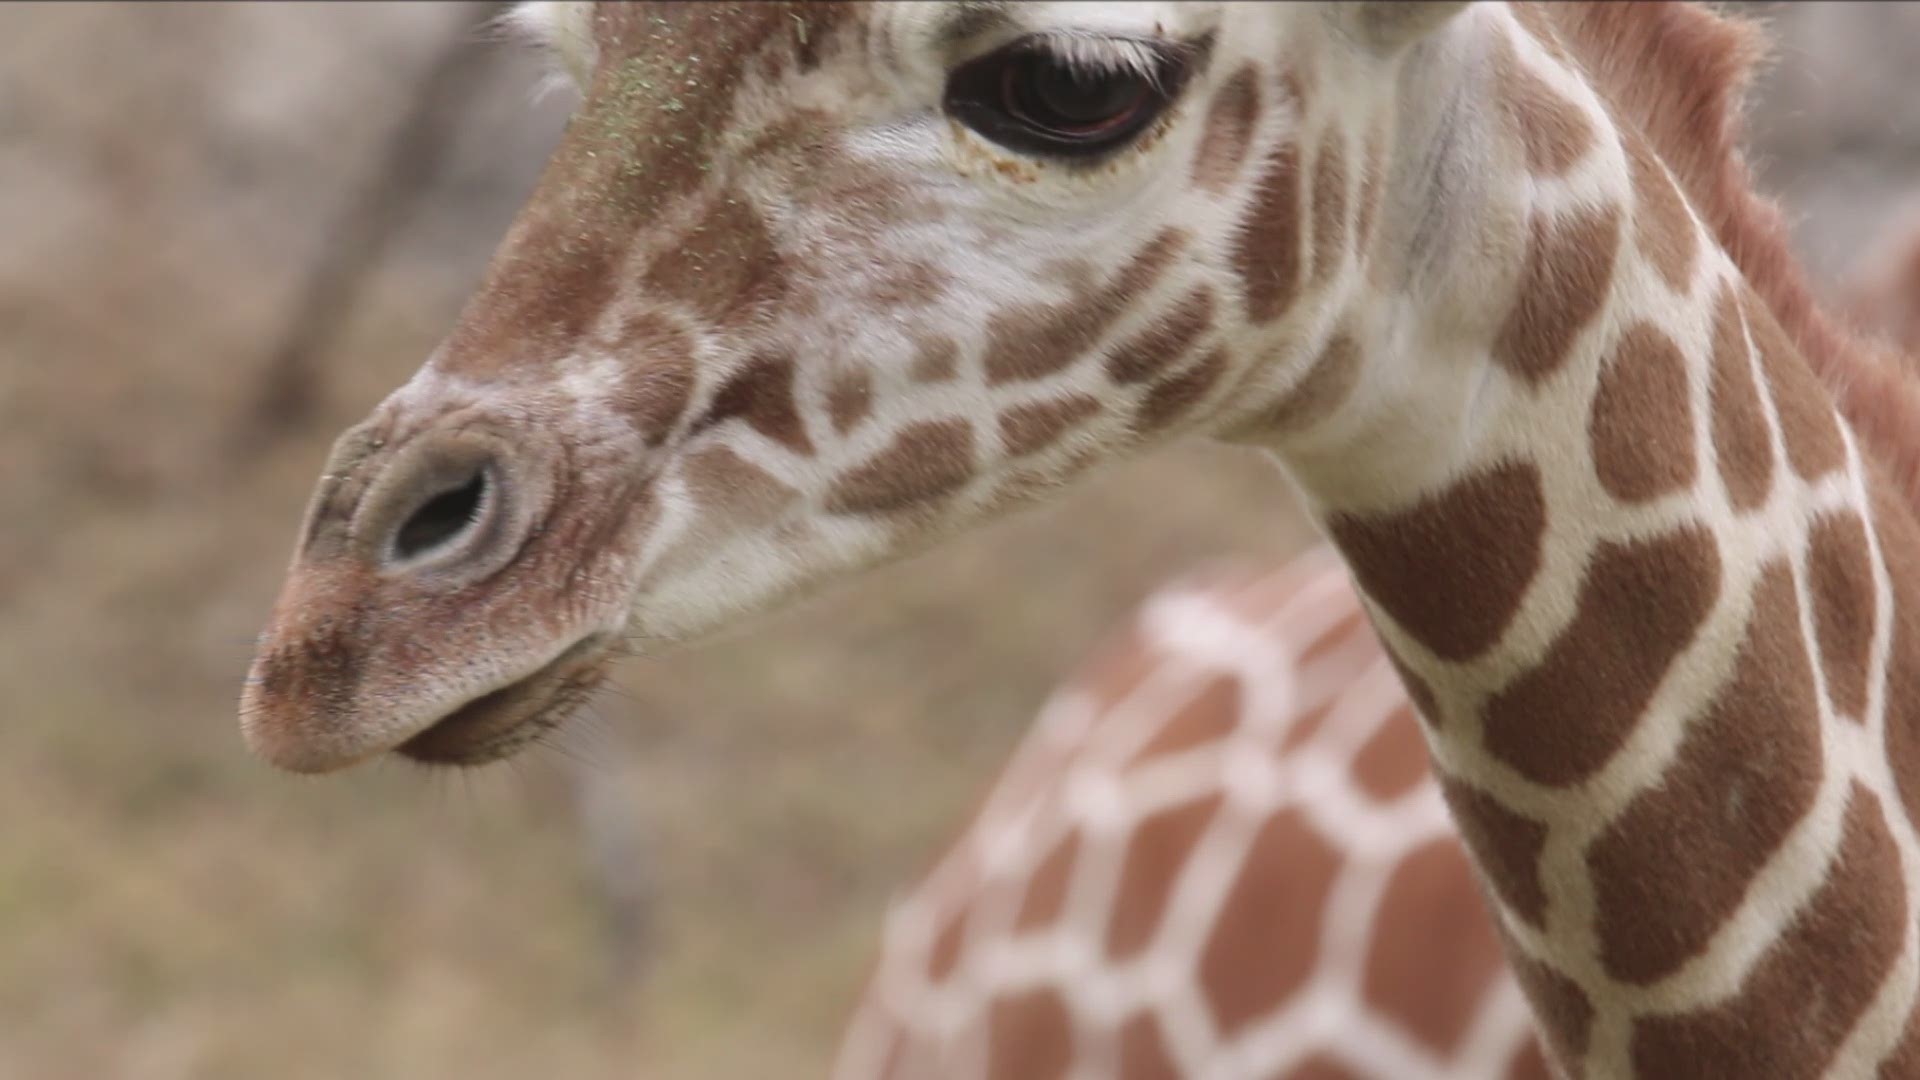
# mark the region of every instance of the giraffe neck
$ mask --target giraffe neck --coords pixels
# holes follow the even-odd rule
[[[1422,47],[1397,87],[1394,151],[1381,218],[1377,255],[1339,322],[1361,369],[1396,364],[1394,378],[1368,372],[1343,407],[1313,429],[1271,439],[1347,562],[1423,716],[1434,764],[1496,908],[1515,968],[1563,1065],[1575,1076],[1854,1074],[1895,1053],[1915,998],[1915,814],[1920,778],[1912,731],[1920,711],[1920,529],[1847,430],[1792,342],[1688,208],[1638,133],[1618,129],[1582,78],[1502,8],[1489,5]]]

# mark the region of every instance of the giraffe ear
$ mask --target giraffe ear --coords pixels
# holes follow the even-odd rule
[[[1437,29],[1469,5],[1472,0],[1363,0],[1357,3],[1339,5],[1347,14],[1359,37],[1371,47],[1383,53],[1397,52]]]

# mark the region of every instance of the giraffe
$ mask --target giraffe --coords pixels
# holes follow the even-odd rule
[[[1092,469],[1196,433],[1270,453],[1341,556],[1411,700],[1448,807],[1496,911],[1495,928],[1554,1059],[1571,1076],[1920,1073],[1910,901],[1916,885],[1920,447],[1901,437],[1920,413],[1920,387],[1815,307],[1771,208],[1748,189],[1724,105],[1755,48],[1741,25],[1691,6],[1368,1],[1343,4],[547,4],[531,10],[585,93],[546,171],[450,335],[416,375],[335,443],[241,695],[242,734],[274,766],[324,773],[394,750],[416,761],[467,765],[504,757],[565,716],[623,651],[661,652],[1046,497]]]
[[[1051,696],[974,819],[916,887],[890,907],[876,968],[843,1036],[833,1080],[1031,1080],[1072,1075],[1123,1078],[1211,1077],[1517,1080],[1548,1075],[1539,1044],[1425,757],[1417,721],[1336,557],[1321,547],[1262,574],[1232,564],[1195,573],[1150,595],[1120,632]]]
[[[838,1050],[834,1080],[958,1077],[1015,1080],[1081,1071],[1101,1076],[1357,1077],[1375,1080],[1546,1076],[1546,1064],[1422,752],[1417,723],[1340,567],[1323,547],[1261,574],[1233,565],[1192,574],[1148,597],[1120,632],[1051,696],[977,813],[921,880],[890,907],[877,961]],[[1908,357],[1920,355],[1920,331],[1909,315],[1920,296],[1920,231],[1907,230],[1849,274],[1842,301],[1868,331],[1884,334]]]

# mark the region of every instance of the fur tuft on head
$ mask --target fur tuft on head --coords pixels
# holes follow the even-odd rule
[[[597,47],[592,31],[594,3],[590,0],[525,0],[516,4],[501,16],[499,24],[514,37],[541,50],[551,58],[561,78],[583,92],[590,81],[597,58]]]

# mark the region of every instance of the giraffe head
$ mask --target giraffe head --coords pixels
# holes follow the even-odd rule
[[[1034,500],[1090,468],[1193,430],[1225,432],[1298,382],[1366,263],[1367,219],[1383,166],[1379,135],[1399,66],[1460,4],[1233,5],[1186,3],[537,4],[520,13],[560,55],[583,97],[551,162],[453,331],[417,374],[336,443],[242,699],[243,730],[258,753],[285,768],[323,772],[393,749],[418,760],[472,763],[506,755],[552,724],[633,644],[684,641]],[[1309,111],[1337,149],[1315,155],[1338,196],[1304,196],[1301,144]]]

